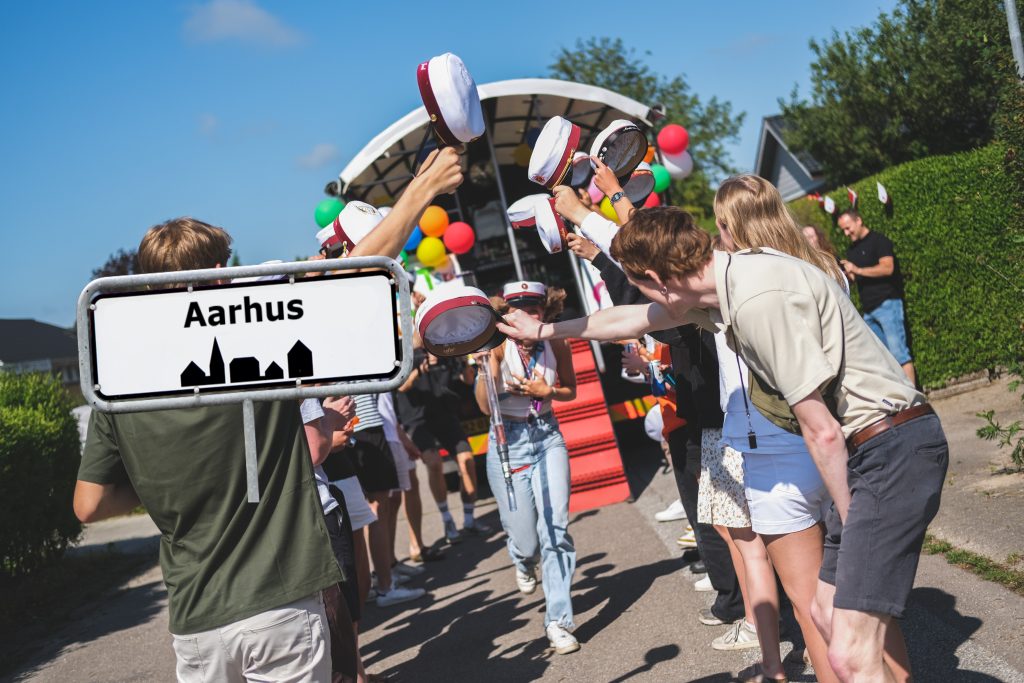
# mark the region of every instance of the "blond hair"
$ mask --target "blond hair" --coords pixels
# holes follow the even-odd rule
[[[742,249],[766,247],[788,254],[812,264],[844,286],[845,278],[835,260],[825,253],[812,247],[803,235],[784,203],[777,189],[769,181],[754,175],[744,174],[727,178],[720,186],[714,199],[714,211],[719,227],[729,231],[737,248]]]
[[[147,231],[140,244],[138,252],[138,262],[142,273],[167,272],[211,268],[226,265],[231,254],[231,237],[223,229],[189,217],[180,217],[152,227]]]

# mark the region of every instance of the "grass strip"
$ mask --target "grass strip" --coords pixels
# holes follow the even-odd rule
[[[937,538],[927,533],[923,549],[930,555],[942,555],[948,563],[970,572],[982,578],[999,584],[1020,595],[1024,596],[1024,572],[1013,568],[985,556],[966,550],[955,547],[951,543]]]
[[[153,556],[118,552],[112,545],[104,550],[69,554],[50,565],[17,579],[0,579],[0,640],[4,645],[0,650],[0,677],[31,655],[32,642],[50,635],[70,620],[75,610],[122,584],[145,564],[155,561]]]

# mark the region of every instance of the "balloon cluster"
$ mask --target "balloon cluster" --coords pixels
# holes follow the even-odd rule
[[[436,268],[444,265],[448,258],[448,252],[460,255],[469,252],[475,244],[475,232],[469,224],[459,221],[450,223],[447,211],[441,207],[433,205],[427,207],[405,246],[405,252],[415,252],[418,261],[428,268]]]

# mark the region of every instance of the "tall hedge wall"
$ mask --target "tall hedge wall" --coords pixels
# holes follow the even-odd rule
[[[65,390],[54,377],[39,374],[17,375],[0,372],[0,579],[25,573],[60,556],[66,547],[79,536],[82,527],[72,512],[72,499],[80,455],[80,443],[76,420],[70,412],[73,404]]]
[[[857,207],[869,228],[883,233],[893,241],[906,286],[906,307],[918,379],[926,389],[941,386],[953,378],[1024,357],[1024,232],[1018,209],[1017,185],[1004,169],[1007,148],[1000,143],[969,152],[923,159],[894,167],[852,185],[859,196]],[[816,218],[818,225],[828,230],[841,256],[850,244],[830,216],[811,202],[801,198],[790,205],[799,218]],[[850,206],[845,187],[831,193],[839,212]],[[886,186],[892,204],[885,206],[878,201],[876,181]]]

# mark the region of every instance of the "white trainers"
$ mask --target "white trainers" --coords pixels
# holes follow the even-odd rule
[[[559,654],[568,654],[579,650],[580,646],[576,638],[567,630],[556,622],[552,622],[546,626],[546,634],[552,648]]]
[[[679,521],[687,518],[685,512],[681,499],[677,499],[663,510],[657,512],[654,516],[656,521],[661,522],[666,522]]]
[[[378,607],[386,607],[417,599],[423,597],[427,592],[421,588],[409,588],[393,586],[390,591],[383,593],[378,588],[378,594],[376,598],[376,603]]]
[[[530,595],[535,591],[537,584],[536,571],[533,569],[525,573],[516,568],[515,573],[516,584],[520,592],[525,595]]]
[[[696,548],[697,544],[694,531],[691,529],[687,531],[677,539],[677,545],[684,549]]]
[[[714,592],[715,590],[713,586],[709,576],[705,575],[703,577],[694,583],[694,590],[698,592]]]
[[[755,628],[744,619],[741,619],[725,633],[712,641],[712,648],[718,650],[727,651],[759,648],[759,642]]]
[[[426,571],[425,567],[411,565],[404,562],[397,562],[392,568],[392,575],[400,574],[409,577],[414,577],[422,574]]]

